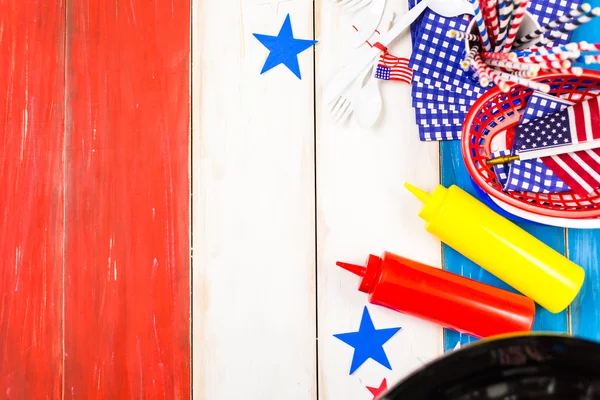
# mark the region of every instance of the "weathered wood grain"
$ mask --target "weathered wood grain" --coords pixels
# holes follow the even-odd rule
[[[366,386],[378,387],[385,377],[390,385],[442,353],[442,330],[439,326],[368,303],[368,296],[358,291],[359,278],[336,266],[337,260],[363,264],[370,253],[380,256],[383,251],[390,251],[437,267],[441,266],[439,241],[425,231],[424,222],[418,216],[420,204],[402,185],[406,181],[430,190],[438,182],[439,158],[437,145],[419,142],[417,128],[410,108],[410,86],[399,82],[380,82],[384,106],[381,118],[372,129],[361,129],[352,118],[343,124],[334,125],[327,105],[322,103],[324,88],[333,76],[353,54],[352,39],[354,32],[351,25],[359,19],[341,13],[331,1],[318,1],[317,6],[317,38],[322,41],[316,50],[317,96],[317,159],[318,251],[319,399],[372,399]],[[385,346],[392,370],[370,360],[349,376],[353,348],[335,338],[334,334],[358,330],[363,309],[367,305],[376,328],[403,327]],[[393,55],[408,57],[411,51],[410,36],[408,30],[389,47]],[[396,12],[397,18],[408,10],[407,1],[389,1],[386,10]]]
[[[567,241],[569,258],[584,268],[586,272],[586,277],[581,292],[572,304],[571,311],[571,328],[574,335],[594,340],[600,340],[600,314],[598,310],[600,290],[600,271],[599,267],[600,259],[600,230],[582,230],[568,229],[567,234]],[[595,44],[600,36],[600,19],[596,18],[573,32],[572,41],[587,41]],[[592,0],[588,2],[595,7],[600,6],[600,0]],[[600,70],[600,65],[586,65],[585,68]]]
[[[313,38],[313,3],[304,1],[281,2],[278,14],[261,1],[244,1],[240,3],[196,0],[193,5],[193,155],[194,323],[194,397],[200,399],[316,399],[317,378],[316,363],[314,108],[313,50],[309,49],[298,56],[302,81],[282,64],[260,76],[268,51],[252,34],[277,35],[289,11],[294,37],[307,40]]]
[[[190,72],[190,1],[157,0],[150,3],[142,0],[120,1],[68,1],[67,26],[67,93],[68,123],[66,133],[66,176],[65,389],[65,399],[188,399],[190,395],[190,267],[189,210]]]
[[[64,2],[52,0],[27,1],[0,1],[0,138],[0,234],[2,241],[0,248],[0,398],[14,400],[27,399],[60,399],[62,383],[62,313],[64,213],[64,173],[63,150],[64,114]]]

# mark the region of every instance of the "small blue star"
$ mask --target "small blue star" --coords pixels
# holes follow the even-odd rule
[[[382,345],[387,342],[390,338],[396,334],[401,328],[375,329],[367,307],[365,307],[363,313],[360,325],[359,331],[355,332],[338,334],[334,336],[355,349],[350,370],[350,375],[366,361],[370,358],[391,370],[391,366]]]
[[[297,55],[314,45],[318,41],[312,40],[294,39],[289,14],[288,14],[279,32],[278,36],[273,36],[258,34],[253,34],[270,52],[261,71],[262,74],[280,64],[284,64],[301,80],[300,68],[298,62]]]

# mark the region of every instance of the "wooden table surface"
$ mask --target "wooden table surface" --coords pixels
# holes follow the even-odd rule
[[[392,366],[391,371],[370,359],[352,375],[348,375],[353,349],[332,335],[357,330],[368,297],[357,290],[358,278],[334,265],[339,260],[363,264],[368,255],[389,251],[499,286],[507,286],[444,245],[424,230],[424,222],[417,215],[421,204],[403,188],[405,180],[430,191],[440,182],[446,186],[455,183],[473,193],[457,142],[419,142],[408,85],[396,82],[381,82],[384,111],[379,123],[368,131],[357,126],[354,120],[335,126],[322,99],[325,84],[354,52],[351,40],[353,18],[340,14],[330,0],[281,2],[278,13],[257,1],[245,1],[235,6],[207,1],[195,10],[193,27],[195,41],[193,186],[200,194],[194,197],[194,279],[194,391],[202,398],[222,398],[372,399],[365,386],[378,387],[384,377],[391,384],[460,342],[467,343],[473,339],[377,306],[368,306],[376,328],[403,327],[384,347]],[[563,332],[600,340],[598,256],[600,232],[534,226],[526,223],[525,228],[584,267],[588,275],[583,290],[569,310],[556,316],[539,308],[535,330]],[[259,76],[267,51],[250,34],[255,32],[275,34],[289,12],[296,37],[319,39],[314,51],[299,55],[303,80],[299,80],[281,66]],[[409,57],[412,45],[407,33],[389,47],[393,55]],[[406,0],[389,0],[387,7],[400,15],[407,11]]]
[[[402,186],[407,181],[428,190],[455,183],[473,193],[456,142],[419,142],[408,85],[396,82],[381,82],[384,109],[381,120],[370,130],[361,129],[353,122],[335,126],[322,100],[324,86],[352,53],[352,17],[342,16],[330,0],[296,0],[278,1],[144,0],[5,0],[0,2],[0,159],[0,236],[0,399],[278,399],[373,399],[366,386],[378,387],[385,377],[389,385],[470,338],[380,307],[368,305],[367,296],[357,290],[358,279],[335,265],[338,260],[363,264],[368,255],[389,251],[499,286],[503,284],[428,234],[417,214],[421,205]],[[586,284],[568,311],[555,315],[539,310],[534,328],[600,340],[598,232],[527,225],[526,229],[587,269]],[[392,370],[370,360],[349,376],[352,349],[332,335],[357,330],[366,305],[376,328],[402,327],[384,346]],[[296,38],[319,40],[315,46],[299,55],[302,80],[281,65],[260,75],[268,51],[251,34],[276,35],[289,13]],[[406,33],[389,47],[396,56],[410,57],[410,37]],[[589,41],[599,31],[597,21],[575,34]],[[406,0],[388,0],[388,8],[400,15],[407,11]]]

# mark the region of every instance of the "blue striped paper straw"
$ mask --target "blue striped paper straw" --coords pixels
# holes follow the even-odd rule
[[[511,51],[518,57],[525,57],[534,55],[538,55],[540,54],[536,52],[526,51]]]
[[[495,50],[499,52],[503,50],[505,40],[506,40],[514,6],[513,0],[499,0],[499,32],[497,39],[496,44]]]
[[[491,51],[491,45],[484,20],[482,12],[476,0],[469,0],[469,1],[473,7],[476,22],[480,34],[483,47],[485,52]]]
[[[513,50],[512,53],[516,54],[517,57],[525,57],[539,55],[548,55],[560,53],[576,53],[580,51],[586,51],[588,44],[587,42],[582,42],[578,43],[570,43],[566,45],[562,45],[556,46],[549,48],[544,48],[540,47],[535,49],[535,51],[527,50],[521,50],[519,51]]]

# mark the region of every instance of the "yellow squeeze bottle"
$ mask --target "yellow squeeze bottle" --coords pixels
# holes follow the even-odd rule
[[[453,185],[447,188],[440,185],[430,194],[405,182],[405,187],[425,204],[418,215],[426,221],[425,229],[454,249],[552,313],[558,313],[565,309],[574,300],[582,286],[585,274],[583,269],[512,222],[496,213],[472,196],[457,186]]]

